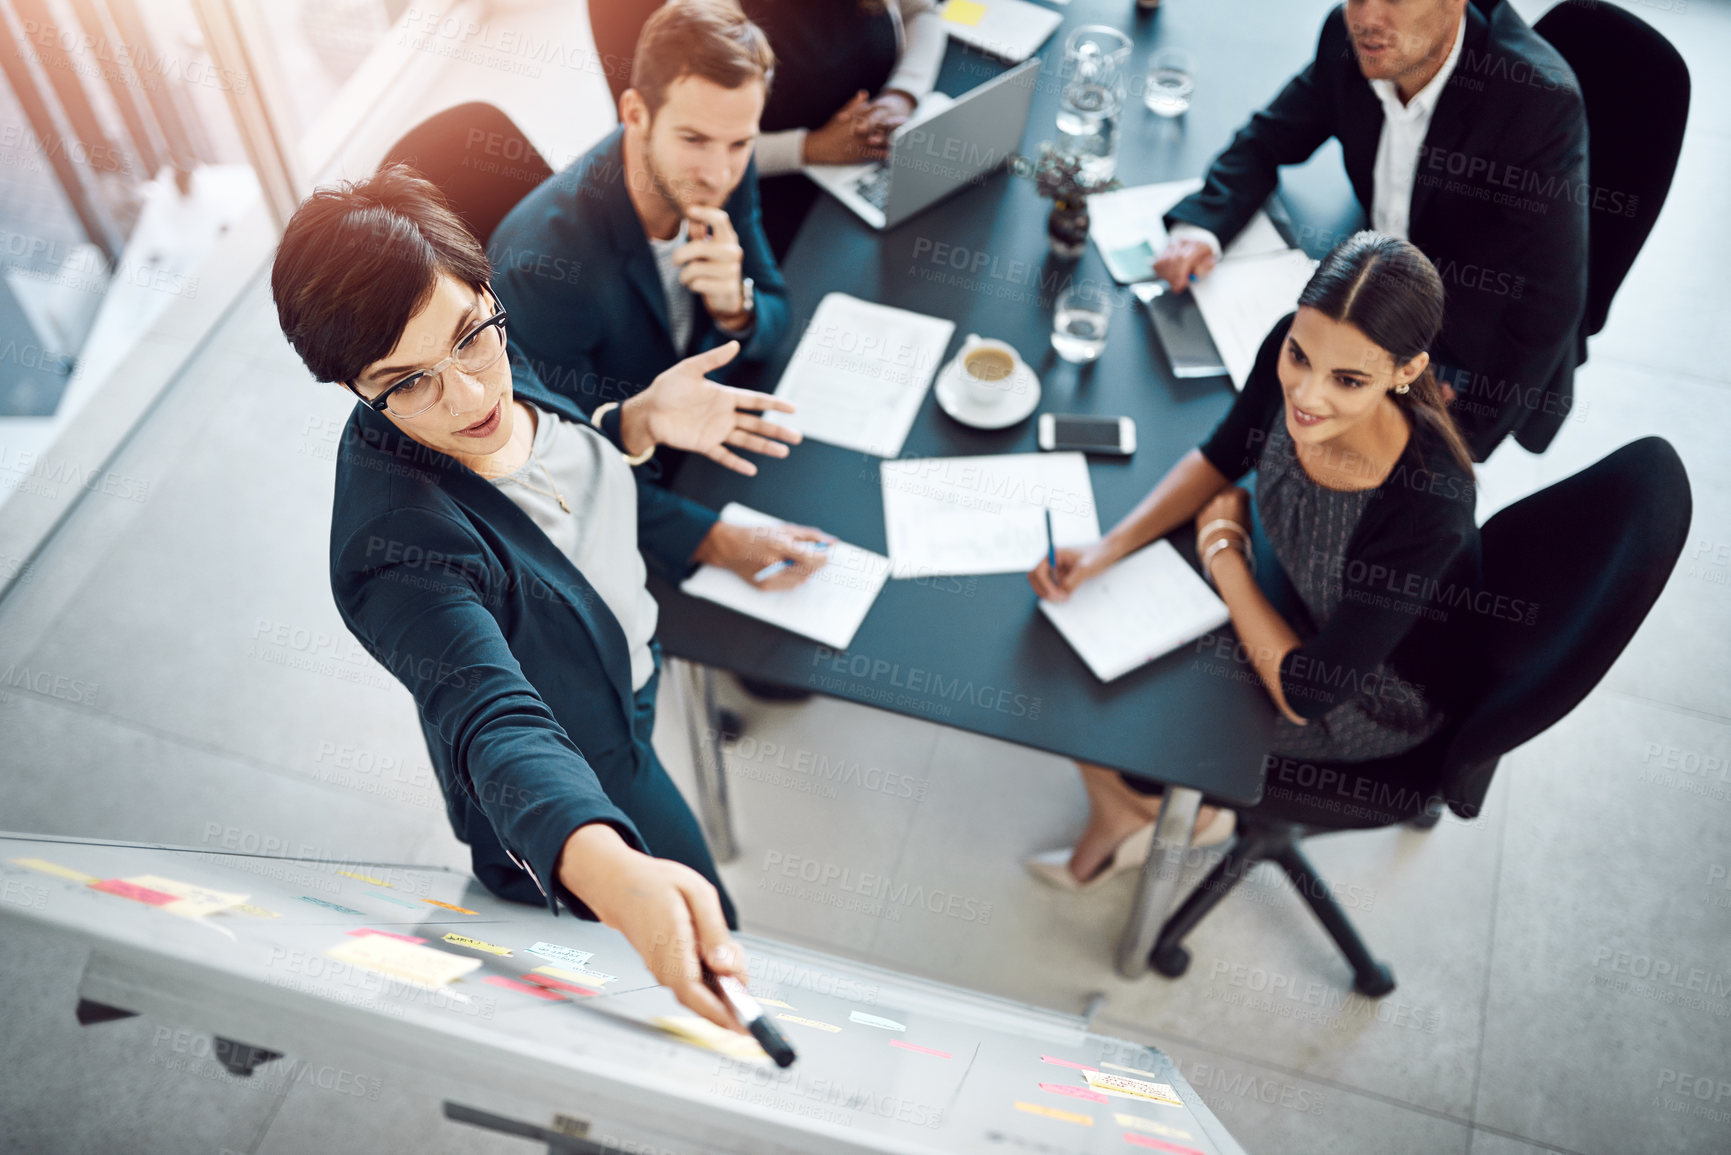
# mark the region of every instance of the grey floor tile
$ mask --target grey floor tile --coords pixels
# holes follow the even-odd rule
[[[1511,758],[1509,830],[1501,870],[1476,1122],[1510,1133],[1584,1152],[1724,1150],[1730,1121],[1725,1099],[1696,1098],[1704,1089],[1717,1095],[1731,1074],[1731,972],[1724,949],[1731,926],[1731,889],[1724,886],[1731,841],[1731,725],[1601,691],[1550,733]]]

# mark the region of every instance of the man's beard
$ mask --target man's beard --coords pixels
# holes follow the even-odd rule
[[[694,186],[687,184],[688,196],[682,197],[671,181],[666,178],[656,163],[650,144],[645,140],[642,150],[643,167],[651,189],[671,208],[680,216],[685,216],[690,205],[707,203],[690,194],[696,191]]]

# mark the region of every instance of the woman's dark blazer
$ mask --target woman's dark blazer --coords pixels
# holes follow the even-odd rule
[[[475,874],[493,893],[558,909],[560,898],[582,917],[588,909],[557,882],[555,864],[571,831],[588,822],[609,821],[635,849],[646,849],[631,819],[610,801],[605,785],[643,772],[652,757],[648,729],[636,725],[627,641],[616,618],[583,575],[534,522],[496,486],[450,457],[407,438],[386,416],[358,403],[343,433],[337,463],[330,552],[332,589],[339,612],[350,631],[412,693],[454,831],[471,848]],[[639,467],[639,546],[649,566],[675,579],[690,571],[692,554],[716,515],[649,482]],[[570,421],[586,421],[574,403],[547,390],[512,348],[511,362],[516,397]],[[618,442],[616,409],[605,424],[611,441]]]

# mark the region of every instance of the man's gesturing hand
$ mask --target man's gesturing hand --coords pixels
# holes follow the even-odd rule
[[[802,438],[798,432],[762,418],[756,411],[794,412],[794,404],[764,393],[725,386],[707,379],[704,375],[730,362],[739,352],[739,343],[734,341],[683,360],[657,376],[648,388],[625,402],[621,410],[621,437],[627,452],[635,454],[655,443],[702,454],[746,476],[754,476],[758,467],[735,454],[730,448],[784,458]]]
[[[669,988],[683,1005],[717,1025],[744,1033],[744,1028],[721,999],[702,981],[702,963],[719,975],[730,975],[745,983],[747,976],[743,950],[730,938],[716,888],[698,873],[681,863],[650,857],[631,848],[612,826],[597,821],[581,827],[568,838],[558,864],[560,882],[592,909],[602,923],[623,933],[659,983]]]

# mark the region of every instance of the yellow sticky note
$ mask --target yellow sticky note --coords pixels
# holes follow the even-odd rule
[[[376,885],[389,887],[391,884],[383,880],[370,875],[348,870],[338,870],[337,873],[349,877]]]
[[[256,918],[279,918],[283,916],[279,913],[247,903],[242,903],[232,908],[235,912]]]
[[[551,965],[544,965],[534,968],[534,972],[545,974],[555,978],[590,986],[600,986],[615,980],[616,976],[599,972],[556,967]]]
[[[456,933],[448,933],[443,936],[443,941],[456,945],[493,954],[503,957],[511,957],[513,953],[510,949]]]
[[[9,859],[14,864],[86,885],[99,880],[97,876],[91,875],[36,857]]]
[[[1169,1084],[1146,1081],[1100,1071],[1086,1071],[1084,1076],[1090,1088],[1103,1093],[1121,1095],[1180,1107],[1184,1104]]]
[[[1119,1125],[1131,1129],[1159,1135],[1174,1139],[1187,1140],[1193,1138],[1189,1132],[1144,1117],[1122,1113],[1114,1113],[1114,1119]]]
[[[659,1016],[651,1020],[653,1025],[688,1042],[739,1060],[770,1062],[769,1057],[753,1037],[725,1029],[697,1016]]]
[[[941,14],[945,20],[965,26],[978,26],[987,11],[986,5],[975,0],[949,0]]]
[[[784,1013],[775,1017],[780,1020],[827,1031],[840,1033],[841,1027],[823,1022]]]
[[[326,956],[365,969],[376,971],[426,989],[436,989],[481,967],[482,961],[380,935],[352,937],[325,951]]]
[[[1013,1105],[1019,1111],[1086,1126],[1095,1125],[1091,1116],[1047,1106],[1017,1100]]]
[[[249,895],[242,893],[223,892],[154,875],[133,876],[123,880],[134,885],[176,896],[177,901],[162,906],[165,911],[189,917],[199,917],[235,907],[246,901]]]

